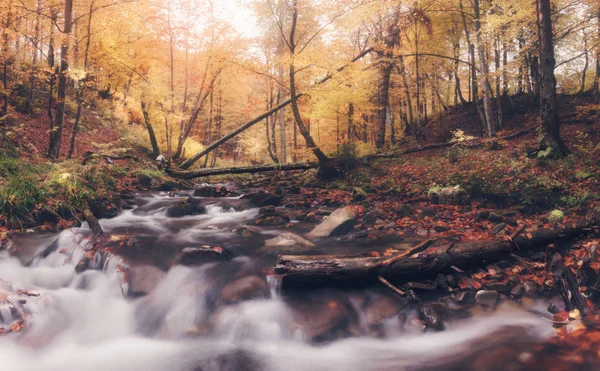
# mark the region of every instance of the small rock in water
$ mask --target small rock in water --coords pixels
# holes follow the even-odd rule
[[[221,289],[219,299],[226,304],[230,304],[246,300],[249,300],[259,298],[266,298],[269,292],[266,282],[261,278],[257,276],[247,276],[249,277],[244,277],[229,283]]]
[[[230,260],[230,257],[226,250],[217,246],[213,247],[209,246],[203,246],[199,247],[189,247],[182,249],[174,262],[174,265],[180,265],[189,266],[198,265],[211,262],[226,261]]]
[[[251,205],[255,207],[272,206],[279,206],[281,203],[281,197],[276,195],[263,192],[261,192],[254,195],[249,201]]]
[[[510,296],[513,298],[520,298],[523,294],[525,289],[523,285],[519,284],[518,283],[510,292]]]
[[[258,251],[265,251],[278,253],[291,252],[297,252],[304,251],[312,249],[316,247],[312,242],[296,234],[292,233],[283,233],[278,236],[274,238],[265,241],[265,246]]]
[[[523,284],[524,288],[524,292],[526,296],[531,298],[535,297],[538,291],[538,285],[535,283],[531,281],[525,281]]]
[[[466,304],[470,304],[475,303],[476,297],[475,293],[471,291],[463,291],[453,295],[453,300],[458,303]]]
[[[444,320],[447,316],[446,309],[442,304],[432,303],[426,303],[420,305],[418,309],[419,317],[420,319],[426,327],[437,331],[441,331],[445,329]]]
[[[167,216],[175,218],[186,216],[190,216],[204,214],[206,213],[206,208],[202,205],[200,200],[192,197],[184,198],[175,206],[167,208]]]
[[[368,324],[371,325],[379,324],[385,319],[393,317],[408,305],[408,301],[403,298],[395,298],[387,296],[381,296],[370,303],[365,311],[365,316]]]
[[[356,216],[349,208],[346,207],[335,210],[324,222],[320,224],[307,235],[312,238],[317,238],[331,236],[337,236],[345,234],[351,231],[356,224],[357,223]]]
[[[481,290],[477,292],[476,297],[476,303],[486,307],[494,307],[497,303],[499,297],[499,293],[497,291],[491,290]]]
[[[275,212],[275,207],[271,205],[266,205],[268,206],[264,206],[259,209],[259,214],[262,214],[271,213]]]
[[[255,229],[252,228],[244,225],[236,228],[232,230],[232,234],[233,233],[239,236],[246,237],[250,237],[255,236],[260,234],[260,232]]]
[[[205,186],[198,188],[194,191],[193,195],[196,197],[208,197],[212,198],[223,197],[228,197],[232,195],[231,191],[225,187],[221,186]]]

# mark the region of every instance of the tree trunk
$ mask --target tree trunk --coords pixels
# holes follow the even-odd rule
[[[348,124],[347,131],[347,140],[348,144],[352,143],[354,135],[354,105],[355,104],[351,103],[348,105],[347,120]]]
[[[481,34],[480,5],[478,0],[474,0],[475,22],[475,27],[478,52],[481,76],[481,86],[483,94],[485,121],[486,132],[488,137],[493,137],[496,131],[494,121],[491,94],[491,88],[488,77],[488,68],[485,50]]]
[[[378,277],[381,276],[399,283],[426,277],[434,277],[438,274],[452,272],[454,267],[465,269],[472,268],[506,258],[513,252],[530,250],[541,248],[558,240],[571,239],[589,232],[589,224],[571,226],[558,231],[545,229],[532,232],[530,237],[515,237],[514,242],[503,240],[464,242],[454,245],[447,243],[435,245],[426,249],[427,253],[406,256],[400,260],[388,263],[389,259],[360,255],[349,256],[331,255],[302,256],[280,255],[274,270],[281,277],[283,288],[337,286],[348,287],[369,285],[377,282]]]
[[[280,133],[280,140],[281,162],[286,164],[287,160],[287,153],[286,132],[285,111],[284,107],[280,107],[278,119],[279,117]],[[280,64],[279,69],[279,75],[280,83],[283,84],[284,80],[284,73],[283,64]],[[278,97],[277,99],[280,104],[283,100],[283,87],[279,85],[278,93]]]
[[[57,17],[56,13],[52,9],[51,17],[49,37],[48,52],[48,62],[50,74],[49,85],[49,93],[47,113],[49,118],[49,148],[54,139],[54,118],[52,112],[53,112],[54,96],[54,91],[55,79],[57,72],[55,68],[54,31],[56,21]]]
[[[469,49],[470,66],[471,74],[471,82],[472,98],[474,103],[478,105],[478,90],[477,75],[474,44],[471,41],[470,34],[467,25],[466,15],[464,9],[462,0],[459,0],[459,7],[461,12],[461,16],[463,25],[463,29],[465,33],[466,42]]]
[[[151,142],[152,150],[152,157],[153,159],[157,158],[160,152],[154,131],[152,125],[150,121],[149,111],[149,107],[142,99],[141,106],[146,126],[149,136]]]
[[[69,159],[73,156],[76,140],[78,133],[84,95],[86,78],[84,76],[84,81],[78,90],[77,95],[77,99],[78,103],[74,125],[71,139],[70,143],[70,147],[68,152],[67,159]],[[95,8],[93,8],[95,0],[92,0],[90,4],[88,18],[87,33],[86,48],[85,46],[83,69],[87,78],[87,71],[89,55],[89,51],[91,42],[91,28],[92,16]]]
[[[175,178],[184,179],[193,179],[201,177],[217,175],[237,174],[250,173],[255,173],[277,171],[307,170],[319,167],[317,163],[290,163],[288,164],[282,164],[266,165],[254,166],[238,167],[224,168],[204,169],[193,171],[178,171],[172,170],[168,171],[168,174]]]
[[[460,82],[459,71],[459,60],[458,62],[459,55],[460,45],[461,44],[457,43],[454,46],[454,54],[455,58],[454,67],[455,91],[455,95],[454,104],[457,105],[457,98],[460,99],[461,104],[466,104],[467,102],[463,96]]]
[[[550,0],[537,0],[538,27],[539,35],[540,73],[540,120],[544,133],[543,143],[552,149],[553,156],[560,157],[565,155],[568,151],[567,147],[563,142],[560,135],[559,109],[556,91],[556,79],[554,73],[555,63],[552,28],[551,7]]]
[[[501,68],[500,53],[501,44],[500,35],[497,35],[495,42],[495,58],[496,80],[495,78],[496,86],[495,85],[496,90],[497,114],[496,130],[501,130],[503,126],[502,96],[501,91],[501,76],[500,72]]]
[[[583,94],[585,90],[586,77],[588,68],[589,66],[589,57],[587,47],[588,49],[587,38],[584,33],[584,50],[585,62],[584,67],[582,72],[581,83],[580,89],[578,93]]]
[[[378,118],[377,134],[376,147],[379,149],[383,148],[385,144],[386,126],[386,110],[388,106],[389,98],[389,90],[392,66],[389,62],[384,62],[380,68],[380,83],[378,99],[378,106],[377,110]]]
[[[69,50],[69,39],[71,34],[72,26],[73,0],[65,0],[64,17],[64,22],[63,31],[64,35],[61,47],[61,62],[57,94],[57,104],[58,102],[55,126],[55,132],[47,155],[52,159],[58,159],[60,152],[64,119],[68,76],[69,66],[69,58],[68,54]]]
[[[32,69],[29,82],[31,91],[30,90],[28,106],[29,110],[29,115],[32,116],[34,112],[33,113],[33,108],[35,92],[36,78],[36,74],[38,59],[38,52],[40,37],[40,26],[41,4],[41,0],[37,0],[37,8],[35,21],[34,36],[32,42],[33,46],[32,65]]]
[[[414,117],[413,113],[411,97],[407,77],[407,72],[405,66],[404,60],[401,55],[399,58],[401,69],[402,79],[406,101],[408,116],[408,120],[411,126],[413,125],[414,121]]]

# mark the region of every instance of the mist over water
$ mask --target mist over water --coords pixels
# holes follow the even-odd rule
[[[352,336],[337,337],[325,342],[313,342],[303,327],[298,325],[299,313],[312,320],[319,320],[319,309],[311,308],[312,303],[280,296],[275,280],[268,279],[269,293],[266,297],[233,304],[219,302],[219,292],[233,275],[259,275],[263,271],[259,258],[239,253],[231,262],[211,263],[196,267],[174,266],[161,276],[151,294],[137,298],[128,297],[127,268],[136,264],[114,255],[96,262],[102,266],[77,274],[74,268],[89,247],[89,229],[74,228],[58,234],[57,248],[44,258],[38,257],[27,266],[4,251],[0,252],[0,296],[9,295],[5,301],[0,300],[0,327],[8,328],[20,316],[19,311],[25,314],[25,327],[18,332],[0,336],[0,369],[4,371],[189,371],[253,370],[325,371],[434,369],[497,345],[544,338],[553,333],[551,326],[535,314],[512,307],[449,323],[447,330],[439,333],[423,332],[414,310],[409,308],[382,322],[379,337],[373,335],[366,324],[366,314],[358,303],[365,297],[381,295],[375,292],[333,293],[350,304],[357,324]],[[109,233],[128,233],[154,236],[175,246],[191,246],[234,239],[230,229],[250,222],[257,214],[258,210],[226,211],[220,206],[209,206],[205,215],[174,219],[166,217],[165,207],[173,200],[165,196],[155,195],[138,199],[139,207],[110,220],[101,220],[102,226]],[[25,247],[39,252],[48,247],[45,241]],[[275,230],[269,230],[264,238],[271,238]],[[16,293],[20,290],[27,290],[32,296]],[[401,315],[408,317],[403,324],[397,318]]]

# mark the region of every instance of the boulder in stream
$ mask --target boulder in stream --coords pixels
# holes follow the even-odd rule
[[[197,197],[216,198],[221,197],[229,197],[233,195],[233,192],[227,188],[223,186],[204,186],[196,189],[195,190],[192,196]]]
[[[269,291],[266,282],[261,278],[257,276],[247,276],[231,282],[225,285],[221,290],[219,296],[220,301],[225,304],[231,304],[246,300],[268,297]]]
[[[357,222],[355,213],[349,207],[345,207],[336,210],[323,222],[313,229],[308,235],[311,238],[318,238],[332,236],[338,236],[343,235],[352,231]]]
[[[167,209],[167,216],[176,218],[179,217],[196,215],[205,214],[206,210],[202,204],[200,200],[192,197],[186,197],[188,198],[183,198],[181,202],[174,206]]]
[[[279,206],[281,203],[281,197],[276,195],[264,192],[259,192],[254,195],[250,200],[250,204],[254,207],[262,207],[271,205],[272,206]]]

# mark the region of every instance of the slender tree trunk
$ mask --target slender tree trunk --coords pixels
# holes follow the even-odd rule
[[[348,106],[347,119],[348,123],[347,134],[347,141],[349,145],[353,140],[354,132],[354,110],[355,108],[353,103],[350,103]]]
[[[37,0],[37,8],[35,22],[34,36],[32,42],[33,46],[32,65],[32,69],[30,77],[30,90],[28,106],[29,110],[29,115],[32,116],[34,112],[33,111],[34,99],[36,80],[36,74],[38,59],[38,52],[40,37],[40,26],[41,4],[41,0]]]
[[[459,0],[459,4],[463,26],[463,29],[465,33],[466,42],[469,49],[469,59],[471,74],[471,89],[472,99],[476,106],[478,104],[478,90],[477,75],[475,55],[475,48],[471,40],[470,35],[467,24],[466,15],[464,9],[462,0]]]
[[[389,99],[389,90],[391,75],[392,65],[385,61],[380,68],[380,83],[378,101],[378,123],[376,147],[379,149],[383,148],[385,144],[386,125],[387,123],[386,116]]]
[[[78,102],[75,120],[71,139],[70,146],[67,157],[69,159],[73,156],[76,140],[79,130],[79,124],[81,116],[86,80],[89,55],[89,51],[91,42],[91,30],[92,18],[94,10],[94,6],[95,0],[92,0],[90,4],[88,18],[86,46],[85,47],[83,69],[85,74],[84,83],[78,82],[80,85],[77,94],[77,100]]]
[[[496,129],[501,130],[503,126],[502,96],[501,91],[501,76],[500,72],[501,68],[501,63],[500,56],[501,52],[500,49],[502,44],[501,42],[500,35],[497,35],[495,42],[495,62],[496,76],[495,81],[497,109],[497,116]]]
[[[457,105],[459,99],[462,104],[466,104],[467,102],[463,96],[461,86],[459,74],[459,63],[458,59],[459,57],[460,44],[456,43],[454,46],[454,54],[455,58],[454,67],[455,92],[454,104]]]
[[[578,93],[583,94],[585,90],[586,76],[589,65],[589,59],[587,47],[588,47],[587,42],[587,38],[584,33],[584,50],[585,62],[584,67],[582,72],[581,83],[580,89]]]
[[[150,119],[149,110],[150,106],[142,100],[141,102],[141,106],[146,126],[149,136],[152,148],[152,158],[155,159],[159,156],[160,152],[157,141]]]
[[[412,104],[407,75],[407,72],[405,66],[404,60],[401,55],[399,58],[401,68],[402,80],[405,95],[406,99],[406,103],[408,115],[408,120],[411,127],[414,122],[414,118]]]
[[[54,125],[53,109],[54,99],[54,90],[55,80],[57,73],[55,65],[55,55],[54,44],[55,40],[54,35],[54,31],[57,15],[53,10],[51,14],[50,30],[49,34],[48,55],[48,63],[50,72],[49,87],[49,93],[48,106],[47,111],[49,119],[49,149],[51,144],[54,140],[54,134],[55,136]]]
[[[287,152],[286,135],[285,108],[282,107],[279,111],[278,120],[279,118],[280,134],[280,140],[281,162],[285,164],[287,161]],[[282,85],[284,81],[284,73],[283,64],[280,64],[279,69],[279,80]],[[280,104],[283,100],[283,87],[279,85],[278,93],[278,97],[277,99]]]
[[[209,97],[209,115],[207,131],[207,137],[204,144],[208,145],[212,142],[213,138],[213,109],[214,95],[212,89],[211,89]],[[206,168],[208,165],[209,157],[211,156],[207,156],[206,155],[205,160],[203,167]]]
[[[64,35],[61,47],[61,62],[57,94],[57,110],[55,128],[55,133],[49,149],[48,156],[53,159],[58,159],[60,152],[64,119],[69,65],[69,58],[68,54],[69,50],[69,39],[71,34],[72,26],[73,0],[65,0],[64,21],[63,31]]]
[[[540,119],[544,134],[543,143],[548,147],[552,148],[553,155],[558,157],[562,156],[569,151],[563,142],[560,135],[559,109],[556,91],[556,81],[554,73],[555,63],[552,28],[551,7],[550,0],[537,0],[537,7],[539,38],[540,70]]]
[[[600,102],[600,46],[597,46],[596,51],[596,72],[594,81],[593,85],[591,89],[591,93],[595,96],[597,101]],[[597,36],[600,41],[600,4],[597,11]]]
[[[488,78],[488,68],[485,50],[481,34],[480,11],[479,0],[474,0],[475,22],[476,39],[477,39],[481,75],[481,84],[483,95],[484,105],[485,123],[488,138],[494,136],[496,131],[494,123],[493,110],[491,96],[491,87]]]
[[[522,94],[524,92],[523,85],[523,80],[524,76],[523,69],[523,63],[519,61],[518,71],[517,90],[518,94]],[[518,38],[518,40],[519,56],[523,51],[523,38],[521,33]]]

